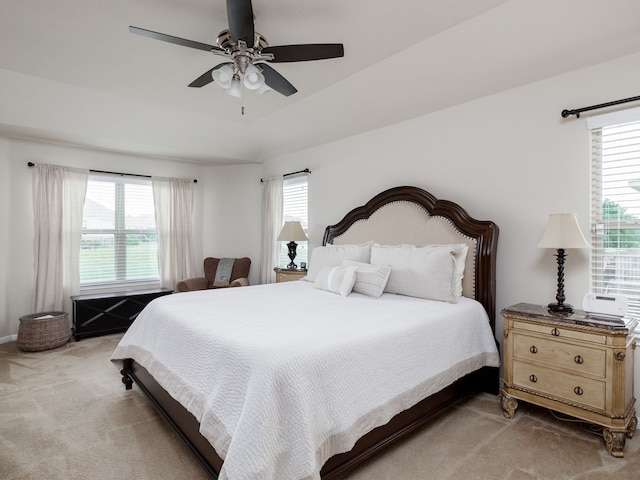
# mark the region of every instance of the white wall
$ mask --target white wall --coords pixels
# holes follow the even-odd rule
[[[240,166],[230,166],[212,167],[207,169],[203,213],[203,258],[209,256],[220,257],[249,257],[252,261],[249,277],[250,284],[259,284],[259,277],[261,246],[261,179],[262,165],[242,165]]]
[[[590,173],[589,136],[584,119],[562,119],[560,113],[564,108],[577,108],[639,94],[637,80],[640,76],[640,55],[634,55],[602,65],[539,82],[351,138],[273,159],[265,165],[264,176],[310,167],[310,248],[321,243],[324,227],[337,222],[352,208],[365,202],[384,189],[401,185],[411,185],[423,188],[440,198],[452,200],[464,206],[473,217],[494,220],[500,228],[497,265],[497,311],[514,303],[525,302],[545,304],[555,300],[557,273],[554,252],[536,248],[550,212],[576,212],[584,234],[589,238],[589,177]],[[582,298],[589,289],[589,251],[571,250],[565,266],[565,291],[568,302],[581,307]],[[497,336],[501,341],[502,317],[497,316]],[[427,85],[422,95],[429,95]]]
[[[34,274],[33,269],[33,239],[34,235],[32,193],[32,170],[27,166],[27,162],[56,164],[74,167],[159,176],[195,178],[199,180],[195,187],[194,208],[194,250],[196,259],[202,258],[202,230],[204,186],[199,179],[204,178],[208,167],[182,162],[145,158],[70,147],[0,138],[0,208],[0,250],[3,256],[0,260],[1,275],[0,282],[0,339],[17,334],[20,316],[31,313]]]

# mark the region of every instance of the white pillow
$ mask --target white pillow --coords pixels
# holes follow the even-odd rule
[[[314,284],[314,288],[336,293],[346,297],[350,294],[356,280],[356,267],[338,266],[340,267],[324,267],[318,274]]]
[[[452,244],[446,245],[430,244],[424,246],[427,248],[449,248],[453,249],[452,253],[453,253],[455,264],[455,286],[454,286],[456,298],[461,298],[463,291],[463,287],[462,282],[464,275],[466,264],[466,259],[469,247],[467,244]]]
[[[388,265],[372,265],[368,263],[357,262],[346,260],[342,264],[348,266],[353,266],[357,267],[356,274],[356,280],[352,291],[376,298],[380,297],[384,291],[391,273],[391,267]]]
[[[351,260],[360,262],[369,263],[371,249],[373,241],[360,245],[329,245],[314,248],[311,253],[307,274],[304,280],[315,281],[316,277],[323,268],[327,266],[341,266],[344,260]]]
[[[385,291],[391,293],[455,303],[461,292],[461,278],[458,274],[458,268],[456,262],[456,255],[461,257],[466,244],[417,246],[413,245],[376,245],[372,246],[371,263],[378,265],[386,264],[391,266],[392,270]]]

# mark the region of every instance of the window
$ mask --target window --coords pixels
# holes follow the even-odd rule
[[[304,231],[308,236],[308,175],[303,175],[294,177],[285,178],[283,182],[283,224],[287,221],[300,221]],[[308,263],[308,242],[298,242],[297,252],[295,263],[300,267],[300,262],[304,262]],[[286,242],[281,242],[280,246],[279,261],[279,266],[285,266],[290,262]]]
[[[629,112],[625,112],[626,119],[617,118],[613,115],[604,115],[588,122],[591,129],[592,149],[591,262],[591,286],[594,293],[624,294],[629,298],[629,314],[640,314],[640,121],[629,121]]]
[[[89,177],[83,213],[83,225],[80,258],[80,284],[83,289],[97,287],[148,284],[158,285],[159,279],[157,253],[157,237],[151,179],[108,175],[93,175]]]

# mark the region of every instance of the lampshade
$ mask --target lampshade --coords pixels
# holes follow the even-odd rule
[[[272,90],[265,82],[260,88],[256,90],[256,93],[261,95]]]
[[[234,77],[229,88],[225,89],[225,92],[230,95],[234,97],[239,98],[242,96],[242,85],[240,81],[237,77]]]
[[[220,68],[212,71],[212,76],[214,80],[221,88],[226,89],[230,88],[232,83],[234,73],[233,68],[229,65],[225,65]]]
[[[278,235],[277,241],[307,241],[308,238],[303,229],[299,221],[286,221],[279,236]]]
[[[247,89],[254,90],[258,90],[265,85],[265,81],[264,76],[257,67],[253,65],[249,65],[245,70],[244,79],[244,85]]]
[[[550,215],[546,228],[542,237],[538,244],[538,248],[552,248],[559,249],[582,248],[589,248],[590,246],[583,235],[581,231],[578,223],[576,214],[560,213]]]

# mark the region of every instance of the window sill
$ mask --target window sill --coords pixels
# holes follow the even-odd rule
[[[80,287],[79,292],[80,295],[108,293],[127,291],[154,289],[160,288],[160,281],[155,281],[153,282],[127,282],[103,284],[85,285]]]

